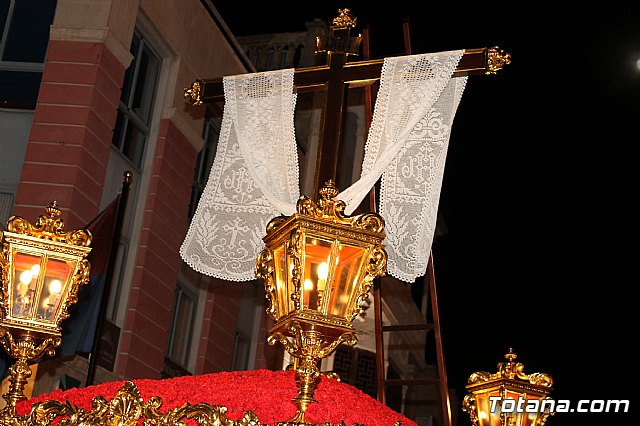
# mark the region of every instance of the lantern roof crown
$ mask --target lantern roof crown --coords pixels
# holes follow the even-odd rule
[[[500,382],[504,381],[517,382],[521,381],[542,388],[551,388],[553,384],[553,380],[551,376],[545,373],[540,373],[524,374],[524,364],[515,361],[517,356],[510,347],[509,352],[504,356],[507,362],[502,362],[498,364],[498,370],[495,374],[482,371],[472,373],[469,378],[467,387],[472,387],[475,385],[485,384],[489,382]]]
[[[335,198],[338,194],[338,190],[333,180],[329,180],[319,191],[320,198],[316,201],[306,196],[301,196],[297,202],[296,213],[290,216],[279,216],[271,220],[267,226],[267,235],[262,239],[266,241],[275,237],[274,231],[279,228],[284,229],[295,224],[301,225],[306,222],[316,222],[355,232],[352,236],[359,234],[368,235],[367,240],[372,237],[377,241],[382,241],[385,237],[384,229],[385,225],[384,219],[377,213],[371,212],[348,217],[344,212],[346,205],[343,201]]]
[[[64,231],[64,221],[60,218],[61,213],[56,200],[53,200],[45,210],[45,214],[39,216],[35,224],[32,224],[27,220],[19,216],[12,216],[7,223],[7,230],[13,233],[45,240],[69,244],[74,246],[87,247],[91,246],[92,237],[90,231],[83,229],[75,230],[68,232]]]

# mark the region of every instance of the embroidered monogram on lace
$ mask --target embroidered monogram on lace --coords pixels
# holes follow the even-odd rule
[[[388,273],[403,281],[412,282],[425,273],[435,229],[439,198],[452,122],[466,83],[467,77],[451,78],[464,52],[460,50],[430,54],[385,58],[371,126],[365,148],[365,155],[360,179],[337,196],[347,204],[346,212],[351,215],[382,174],[380,197],[380,214],[385,220],[385,245],[388,256]]]
[[[225,100],[222,124],[216,155],[208,181],[180,250],[183,260],[195,270],[203,274],[233,281],[246,281],[255,279],[254,271],[256,259],[263,246],[262,238],[269,220],[281,213],[287,215],[293,214],[299,194],[297,149],[295,144],[294,125],[295,96],[293,92],[293,69],[226,77],[223,81]]]
[[[286,70],[224,78],[225,106],[219,145],[211,174],[180,252],[184,260],[196,271],[228,280],[240,281],[254,279],[255,260],[262,247],[262,240],[267,222],[279,213],[290,215],[295,211],[295,203],[299,195],[297,155],[293,123],[295,100],[293,93],[293,70]],[[388,273],[404,281],[411,282],[425,273],[435,228],[437,210],[452,122],[466,83],[466,77],[450,78],[464,52],[460,50],[441,53],[385,58],[371,127],[365,149],[365,156],[360,179],[337,196],[347,204],[346,213],[351,214],[382,175],[380,212],[386,223],[385,247],[388,253]]]

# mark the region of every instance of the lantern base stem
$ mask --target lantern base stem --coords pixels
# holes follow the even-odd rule
[[[289,354],[295,358],[292,368],[296,373],[296,382],[298,389],[298,395],[291,400],[297,407],[297,412],[293,417],[285,422],[277,423],[281,426],[308,425],[316,425],[306,417],[306,411],[310,404],[317,402],[314,396],[321,375],[318,365],[319,360],[332,354],[339,344],[343,343],[352,346],[358,342],[354,333],[350,332],[344,333],[337,337],[329,339],[312,325],[307,327],[303,322],[293,320],[288,325],[288,331],[293,340],[279,332],[272,333],[266,341],[272,346],[277,342],[281,343]]]
[[[6,407],[15,413],[15,407],[20,402],[27,399],[27,397],[24,393],[24,390],[29,378],[32,374],[32,371],[24,357],[16,361],[9,369],[9,380],[10,384],[8,392],[2,395],[7,403]]]
[[[15,340],[11,332],[6,328],[0,326],[0,343],[9,355],[17,360],[9,369],[9,380],[10,384],[8,392],[2,395],[7,404],[0,412],[0,424],[3,418],[14,417],[16,412],[16,405],[22,401],[28,399],[24,392],[25,387],[32,373],[28,361],[34,362],[41,358],[44,354],[53,355],[56,347],[61,344],[61,338],[58,336],[41,339],[37,339],[29,332],[25,332]]]
[[[311,425],[316,424],[306,419],[306,411],[310,404],[317,402],[313,395],[319,381],[320,373],[317,364],[318,359],[314,357],[305,357],[300,359],[296,371],[296,383],[298,387],[298,395],[291,400],[298,408],[296,414],[290,419],[284,422],[288,424],[307,425]]]

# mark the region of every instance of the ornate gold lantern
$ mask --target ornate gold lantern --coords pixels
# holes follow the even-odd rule
[[[91,235],[88,230],[63,231],[64,226],[56,200],[45,209],[46,214],[39,217],[35,225],[20,217],[14,216],[9,219],[7,229],[1,237],[2,250],[0,258],[1,283],[0,300],[0,341],[7,352],[18,361],[9,368],[10,391],[3,396],[8,403],[0,417],[15,414],[15,405],[26,398],[23,391],[31,372],[27,362],[36,361],[45,354],[52,355],[61,342],[60,322],[69,316],[67,309],[77,301],[78,287],[88,282],[90,265],[86,258],[90,250]]]
[[[286,423],[309,424],[304,415],[308,405],[315,401],[313,395],[320,375],[318,361],[332,353],[340,343],[355,345],[357,341],[353,320],[363,312],[361,305],[368,296],[374,278],[386,273],[386,254],[382,246],[384,236],[384,221],[378,214],[370,213],[349,217],[343,215],[345,203],[335,199],[339,191],[330,180],[320,191],[320,198],[317,203],[304,196],[299,199],[296,213],[289,217],[278,217],[269,222],[264,240],[266,246],[257,260],[256,276],[265,280],[266,296],[270,303],[266,313],[276,321],[267,340],[270,345],[280,342],[294,358],[298,394],[293,400],[298,409],[296,415]]]
[[[549,375],[542,373],[525,374],[523,364],[514,362],[517,357],[511,348],[505,356],[506,362],[498,363],[498,372],[492,374],[485,372],[477,372],[470,375],[466,388],[469,393],[464,397],[462,409],[468,413],[474,426],[543,426],[550,415],[553,415],[554,402],[548,395],[552,389],[553,381]]]

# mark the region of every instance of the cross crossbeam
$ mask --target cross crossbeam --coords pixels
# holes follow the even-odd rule
[[[344,118],[347,102],[347,95],[350,88],[369,86],[379,82],[384,59],[356,61],[347,61],[352,53],[336,51],[327,51],[327,64],[323,65],[294,69],[294,90],[298,93],[321,91],[323,95],[323,108],[320,127],[318,154],[314,176],[314,194],[329,179],[336,181]],[[497,47],[486,48],[466,49],[454,73],[454,77],[493,74],[510,63],[510,56]],[[196,80],[189,88],[184,88],[184,97],[195,106],[224,100],[222,78]]]

